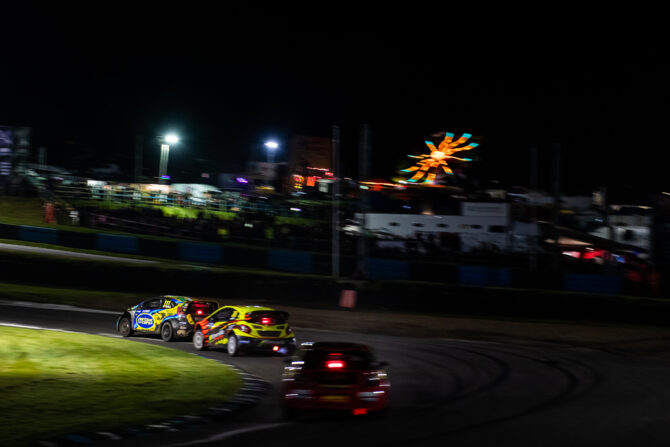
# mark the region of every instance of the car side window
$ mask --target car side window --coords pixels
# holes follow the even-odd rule
[[[161,308],[162,300],[160,299],[153,299],[146,302],[145,303],[143,307],[145,309],[157,309]]]
[[[229,319],[233,312],[233,308],[225,308],[220,311],[214,316],[216,322],[226,321],[229,320]]]

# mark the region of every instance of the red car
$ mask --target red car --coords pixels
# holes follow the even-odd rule
[[[345,410],[355,415],[362,415],[370,413],[383,414],[389,405],[390,384],[387,373],[382,369],[388,363],[376,361],[372,348],[362,344],[339,342],[317,342],[309,344],[303,343],[293,359],[287,359],[282,379],[282,398],[286,416],[292,418],[305,410],[325,409],[332,410]]]

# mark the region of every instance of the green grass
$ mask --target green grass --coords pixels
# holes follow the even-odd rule
[[[163,421],[173,417],[205,410],[208,405],[231,398],[241,385],[240,377],[228,367],[214,361],[172,349],[126,340],[100,336],[8,327],[0,327],[0,400],[0,439],[7,445],[22,445],[71,433],[88,433]]]
[[[44,221],[44,213],[42,200],[37,197],[26,197],[2,196],[0,199],[0,223],[12,225],[22,225],[47,226]]]
[[[116,310],[121,311],[149,296],[159,295],[159,293],[149,294],[142,294],[107,291],[50,287],[8,283],[0,283],[0,300],[23,301],[45,303],[53,303],[108,310]]]
[[[276,216],[275,219],[276,224],[282,224],[302,226],[312,226],[319,223],[322,223],[323,221],[307,218],[298,217],[282,216]]]

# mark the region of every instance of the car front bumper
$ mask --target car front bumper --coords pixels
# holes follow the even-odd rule
[[[296,348],[296,343],[295,338],[271,339],[264,339],[237,335],[239,343],[239,349],[243,351],[255,351],[276,352],[283,355],[292,355]]]
[[[368,411],[378,411],[387,408],[389,404],[389,390],[384,388],[364,389],[359,388],[345,391],[336,389],[312,388],[289,388],[282,395],[282,399],[285,406],[292,409],[307,410],[325,409],[332,410],[345,410],[364,409]]]

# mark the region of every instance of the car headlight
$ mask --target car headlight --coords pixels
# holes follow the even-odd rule
[[[308,389],[293,389],[286,393],[285,396],[286,398],[303,399],[311,399],[313,395],[313,391]]]

